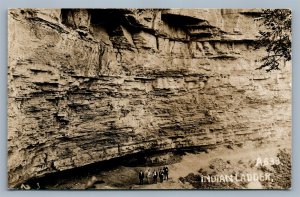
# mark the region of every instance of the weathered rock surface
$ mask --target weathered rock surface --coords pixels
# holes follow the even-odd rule
[[[257,37],[259,27],[253,19],[259,14],[259,10],[225,10],[215,9],[185,10],[181,9],[169,10],[93,9],[89,10],[31,9],[11,9],[9,13],[8,126],[8,157],[9,187],[12,188],[30,178],[47,174],[146,150],[156,150],[209,145],[213,146],[227,143],[238,144],[250,140],[275,140],[283,135],[289,135],[291,128],[291,66],[289,61],[283,70],[270,73],[254,70],[260,65],[256,60],[264,54],[264,50],[253,50],[253,43]]]

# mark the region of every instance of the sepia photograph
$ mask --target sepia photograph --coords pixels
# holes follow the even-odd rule
[[[292,182],[291,170],[292,128],[292,35],[291,28],[292,14],[290,9],[178,9],[98,9],[70,9],[14,8],[7,10],[8,20],[8,47],[7,156],[7,188],[13,190],[159,190],[282,189],[290,189]]]

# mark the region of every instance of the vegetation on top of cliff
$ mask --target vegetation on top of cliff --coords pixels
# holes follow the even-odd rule
[[[266,47],[267,55],[261,59],[263,63],[258,69],[264,69],[268,72],[274,70],[280,70],[280,61],[291,61],[291,20],[292,22],[291,10],[287,9],[264,9],[261,15],[262,16],[256,20],[262,21],[261,26],[265,27],[263,31],[259,31],[260,37],[258,42],[255,48]]]

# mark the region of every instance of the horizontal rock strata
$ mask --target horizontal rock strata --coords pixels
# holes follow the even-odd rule
[[[9,13],[8,124],[8,157],[9,187],[11,188],[31,178],[40,176],[146,150],[159,150],[207,145],[236,144],[263,139],[267,141],[290,134],[291,126],[291,74],[289,61],[283,70],[269,73],[263,71],[255,70],[259,65],[258,59],[265,54],[263,49],[254,50],[253,45],[258,35],[259,26],[254,18],[259,16],[260,10],[188,9],[88,9],[11,9]]]

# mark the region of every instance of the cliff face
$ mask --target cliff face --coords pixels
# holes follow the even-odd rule
[[[209,9],[190,10],[178,9],[171,10],[93,9],[89,10],[11,9],[9,13],[8,124],[8,156],[9,188],[33,177],[37,177],[47,174],[146,150],[159,150],[197,146],[228,144],[242,144],[247,141],[263,140],[267,142],[291,133],[291,75],[289,62],[281,71],[267,73],[255,70],[260,64],[256,60],[265,55],[263,50],[253,50],[253,42],[257,37],[259,28],[254,19],[259,14],[259,10],[231,10]]]

